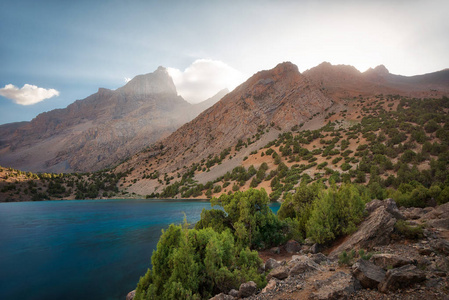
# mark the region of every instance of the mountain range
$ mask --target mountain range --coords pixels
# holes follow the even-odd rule
[[[436,97],[449,93],[449,70],[409,77],[392,74],[382,65],[362,73],[352,66],[323,63],[302,73],[290,62],[280,64],[271,70],[258,72],[230,93],[226,90],[221,91],[215,96],[199,104],[190,104],[177,94],[176,88],[166,69],[160,66],[154,73],[137,76],[117,90],[100,89],[94,94],[82,100],[78,100],[64,109],[58,109],[39,115],[30,122],[13,123],[0,126],[0,165],[36,172],[80,172],[95,171],[125,162],[116,168],[120,171],[134,169],[136,174],[142,169],[156,169],[169,173],[198,161],[210,158],[240,141],[246,142],[252,139],[257,146],[270,140],[278,134],[295,126],[323,126],[323,112],[337,110],[344,100],[365,95],[394,94],[415,97]],[[222,168],[221,173],[235,166],[252,147]],[[145,182],[140,190],[136,184],[136,191],[142,192],[149,190]],[[148,168],[151,159],[158,159],[152,168]]]
[[[199,104],[190,104],[178,95],[172,79],[165,68],[159,67],[154,73],[136,76],[123,87],[113,90],[100,88],[98,92],[82,100],[78,100],[64,109],[57,109],[39,115],[30,122],[13,123],[0,126],[0,164],[27,171],[40,172],[83,172],[99,170],[116,164],[162,138],[166,137],[180,126],[194,118],[202,111],[215,103],[229,91],[223,90],[213,97]]]

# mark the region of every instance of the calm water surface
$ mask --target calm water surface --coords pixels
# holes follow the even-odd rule
[[[138,280],[150,265],[151,255],[161,234],[161,229],[167,228],[170,223],[182,223],[185,214],[189,223],[198,222],[202,208],[210,209],[210,203],[206,201],[106,200],[86,200],[82,201],[58,201],[11,203],[0,203],[0,299],[124,299],[127,293],[135,288]],[[280,206],[273,203],[272,210],[276,213]]]

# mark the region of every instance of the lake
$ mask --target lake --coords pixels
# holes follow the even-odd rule
[[[162,229],[167,228],[170,223],[181,224],[186,214],[188,223],[198,222],[202,208],[210,209],[209,201],[171,200],[120,200],[47,201],[41,202],[0,203],[0,299],[125,299],[126,294],[135,288],[140,276],[144,275],[149,266],[152,252],[156,247]],[[279,205],[272,204],[272,211],[277,212]]]

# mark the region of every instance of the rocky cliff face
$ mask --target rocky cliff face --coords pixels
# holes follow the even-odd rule
[[[159,170],[162,172],[184,166],[213,154],[220,153],[223,149],[233,146],[240,140],[246,141],[263,128],[273,127],[279,130],[285,130],[302,123],[318,113],[323,112],[332,105],[332,101],[322,93],[317,85],[299,72],[296,66],[291,63],[287,62],[278,65],[272,70],[258,72],[249,79],[210,108],[205,111],[192,121],[186,124],[154,147],[155,150],[143,156],[139,155],[119,168],[124,170],[128,168],[146,168],[141,163],[143,158],[154,155],[155,151],[163,147],[165,152],[161,160],[171,161],[167,170]]]
[[[165,68],[160,67],[154,72],[149,74],[137,76],[124,86],[114,91],[100,88],[98,92],[82,100],[78,100],[64,109],[59,109],[41,114],[30,122],[19,126],[12,131],[10,126],[0,126],[0,129],[4,127],[0,152],[0,164],[24,170],[52,172],[94,171],[116,164],[145,147],[168,135],[180,126],[194,118],[206,106],[194,105],[190,104],[177,95],[176,89],[171,78]]]

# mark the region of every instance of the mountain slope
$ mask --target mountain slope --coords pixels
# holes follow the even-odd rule
[[[194,118],[205,106],[192,105],[177,95],[176,89],[171,78],[163,67],[159,67],[154,73],[136,76],[124,86],[114,91],[100,88],[98,92],[82,100],[78,100],[64,109],[59,109],[41,114],[30,122],[20,126],[14,130],[3,130],[6,134],[2,138],[0,153],[0,164],[24,170],[52,172],[93,171],[115,164],[145,147],[168,135],[180,126]],[[10,124],[1,128],[11,128]]]
[[[258,72],[213,106],[202,113],[195,119],[179,128],[178,130],[146,152],[135,156],[129,161],[116,169],[122,171],[133,169],[135,174],[139,174],[144,170],[148,169],[148,163],[142,163],[157,155],[158,162],[153,164],[153,168],[158,168],[159,173],[171,172],[217,154],[241,141],[245,141],[249,138],[254,139],[256,135],[261,135],[271,128],[280,131],[289,129],[294,126],[303,123],[319,113],[323,112],[332,105],[332,101],[322,93],[318,87],[306,77],[300,74],[296,66],[288,62],[280,64],[271,70]]]

